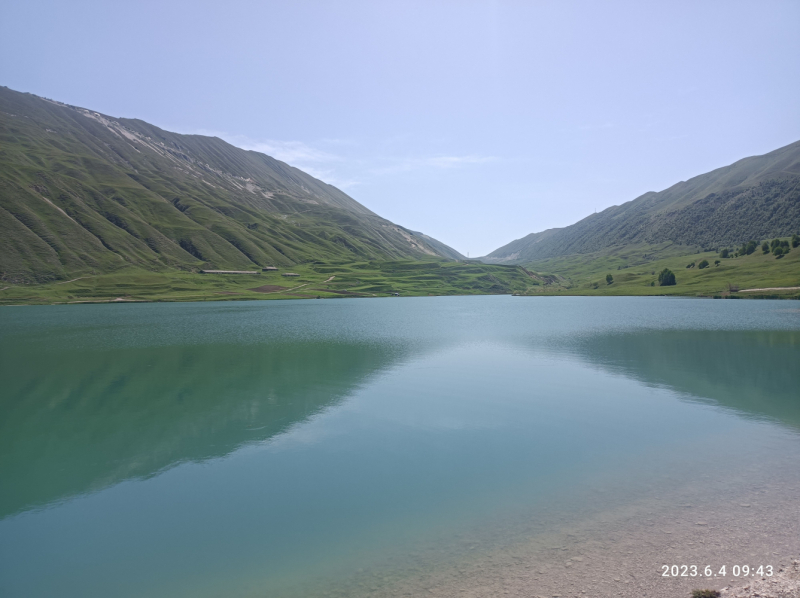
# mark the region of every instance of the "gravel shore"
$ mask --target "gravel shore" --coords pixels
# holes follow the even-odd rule
[[[399,597],[464,598],[516,597],[531,598],[689,598],[695,589],[719,590],[723,598],[800,598],[798,560],[800,551],[800,478],[787,474],[788,479],[742,483],[742,479],[733,479],[724,499],[688,502],[701,497],[694,491],[670,497],[668,504],[655,500],[628,506],[590,519],[564,520],[557,532],[543,534],[518,522],[516,529],[498,525],[497,538],[462,536],[447,554],[432,550],[418,554],[413,563],[406,562],[400,569],[360,571],[342,583],[325,587],[323,591],[308,591],[303,596],[394,598]],[[727,576],[696,577],[664,575],[664,565],[697,565],[700,572],[708,565],[717,573],[724,564]],[[745,564],[754,572],[761,566],[771,565],[776,575],[764,579],[733,577]]]
[[[721,593],[722,598],[800,598],[800,561],[794,560],[790,566],[781,569],[775,576],[768,578],[762,578],[745,584],[723,589]]]

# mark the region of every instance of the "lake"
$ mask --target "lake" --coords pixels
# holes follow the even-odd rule
[[[800,487],[800,308],[792,301],[723,301],[684,299],[477,296],[453,297],[19,307],[0,310],[0,594],[9,597],[181,597],[477,595],[616,587],[614,594],[652,589],[649,595],[685,581],[662,579],[660,566],[678,560],[775,564],[800,551],[796,498]]]

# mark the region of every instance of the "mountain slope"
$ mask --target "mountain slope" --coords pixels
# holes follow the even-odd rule
[[[450,258],[458,253],[438,242],[382,219],[338,189],[269,156],[237,148],[217,138],[171,133],[139,120],[119,119],[0,87],[0,279],[11,282],[41,282],[135,266],[154,271],[173,268],[252,269],[268,265],[289,265],[321,259],[417,259],[427,257]]]
[[[733,247],[747,241],[789,235],[800,230],[800,141],[767,154],[743,159],[733,164],[679,183],[661,192],[649,192],[631,201],[590,216],[568,227],[534,233],[505,245],[481,259],[488,263],[524,263],[561,256],[596,252],[612,246],[669,242],[706,248]]]
[[[460,261],[468,258],[454,249],[435,239],[423,233],[415,231],[409,231],[414,235],[421,238],[432,248],[444,257]]]

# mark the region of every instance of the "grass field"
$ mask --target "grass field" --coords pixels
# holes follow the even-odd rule
[[[526,269],[536,272],[543,284],[529,289],[525,294],[534,295],[663,295],[735,297],[785,297],[800,298],[800,289],[791,289],[749,292],[741,292],[747,289],[757,289],[779,287],[800,287],[800,248],[792,249],[790,253],[779,259],[770,254],[763,254],[759,247],[752,255],[721,259],[716,252],[687,253],[687,247],[667,243],[657,246],[627,246],[614,248],[595,254],[572,255],[526,264]],[[674,272],[678,283],[674,286],[658,286],[658,272],[667,267]],[[709,261],[709,267],[700,270],[698,266],[703,259]],[[612,274],[613,282],[607,285],[606,274]]]
[[[237,274],[206,274],[178,271],[152,272],[131,268],[112,274],[81,277],[77,280],[55,283],[5,285],[0,292],[0,305],[133,301],[189,301],[363,297],[414,296],[482,294],[524,294],[539,283],[518,266],[496,266],[479,263],[429,260],[425,261],[350,262],[319,262],[285,268],[277,272],[263,272],[257,275]],[[296,273],[297,277],[284,277],[285,273]]]
[[[687,247],[665,244],[660,246],[627,246],[597,254],[568,256],[520,266],[488,265],[473,261],[410,261],[316,262],[253,275],[241,274],[205,274],[177,270],[154,272],[133,268],[102,275],[86,275],[71,281],[42,284],[8,284],[0,287],[0,305],[141,301],[189,301],[368,297],[492,294],[541,295],[662,295],[757,298],[770,297],[800,298],[800,288],[748,292],[747,288],[800,287],[800,247],[780,259],[759,250],[748,256],[722,259],[715,253],[686,253]],[[678,282],[675,286],[658,286],[657,277],[662,268],[672,269]],[[705,258],[710,264],[702,270],[697,265]],[[607,273],[613,276],[612,284],[605,283]],[[286,277],[288,272],[299,276]]]

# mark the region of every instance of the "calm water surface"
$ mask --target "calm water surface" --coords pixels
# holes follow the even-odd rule
[[[667,497],[676,488],[722,489],[732,476],[781,468],[800,457],[800,310],[795,302],[627,298],[568,298],[457,297],[449,298],[71,306],[1,308],[0,330],[0,595],[10,597],[69,596],[229,597],[314,595],[361,571],[400,571],[405,562],[432,554],[447,560],[489,544],[504,529],[546,534],[566,522],[597,515],[632,501]]]

